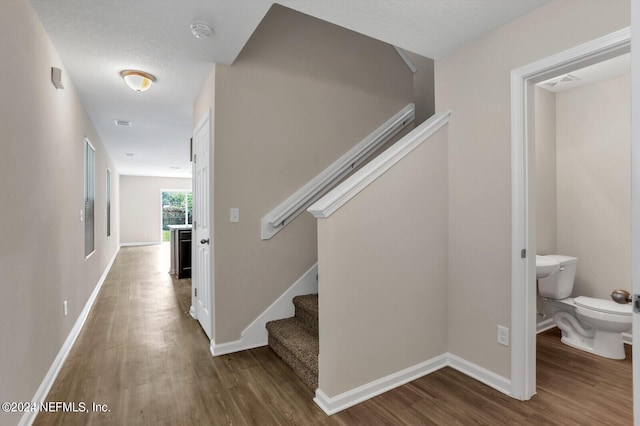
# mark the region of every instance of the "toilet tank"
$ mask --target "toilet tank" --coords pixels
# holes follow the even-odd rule
[[[552,299],[565,299],[571,295],[573,288],[577,264],[577,258],[569,256],[559,255],[548,255],[547,257],[552,258],[560,263],[560,271],[545,278],[538,279],[538,291],[541,296]]]

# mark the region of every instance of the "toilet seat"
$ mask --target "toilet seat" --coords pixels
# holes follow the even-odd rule
[[[575,304],[574,305],[587,309],[609,314],[624,316],[631,316],[632,312],[632,304],[620,304],[610,300],[580,296],[573,299]]]

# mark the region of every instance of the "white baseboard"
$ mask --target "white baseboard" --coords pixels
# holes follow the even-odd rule
[[[538,334],[548,330],[554,328],[556,325],[552,317],[537,323],[536,326],[536,334]]]
[[[511,395],[511,380],[497,374],[451,353],[447,353],[448,366],[452,367],[460,372],[477,380],[507,395]]]
[[[402,385],[431,373],[448,365],[447,358],[448,354],[445,353],[429,360],[384,377],[333,397],[327,396],[321,389],[317,389],[314,401],[327,415],[331,415],[367,400]]]
[[[84,307],[53,362],[51,366],[33,397],[32,402],[38,404],[44,402],[49,392],[81,331],[102,286],[116,258],[120,248],[118,247],[105,269]],[[33,423],[39,411],[33,411],[31,412],[25,412],[18,424],[20,426],[28,426]]]
[[[622,333],[623,342],[626,344],[632,345],[632,334],[630,333]]]
[[[511,384],[510,380],[450,353],[444,353],[429,360],[379,379],[333,397],[327,396],[321,389],[317,389],[314,401],[327,415],[331,415],[372,398],[400,386],[448,366],[489,386],[507,395],[511,395]]]
[[[307,271],[287,290],[275,301],[243,331],[239,340],[217,344],[212,339],[210,349],[213,356],[217,356],[255,348],[267,345],[268,334],[266,328],[266,323],[270,321],[292,317],[294,314],[294,306],[292,300],[295,296],[316,293],[318,293],[317,270],[317,262]]]
[[[162,244],[162,241],[158,242],[132,242],[120,243],[120,247],[139,246],[158,245]]]

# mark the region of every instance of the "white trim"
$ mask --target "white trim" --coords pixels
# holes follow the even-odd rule
[[[619,55],[630,48],[630,28],[627,28],[511,71],[511,142],[512,164],[512,244],[511,327],[512,331],[511,370],[511,396],[525,401],[535,394],[536,384],[535,301],[536,303],[534,266],[535,242],[535,226],[529,226],[529,222],[533,220],[535,204],[532,177],[535,155],[531,155],[535,144],[527,142],[532,138],[532,129],[527,128],[528,119],[532,113],[530,107],[532,90],[535,83],[569,71]],[[526,249],[528,254],[526,260],[520,257],[521,249]]]
[[[510,395],[511,382],[503,377],[450,353],[446,352],[431,359],[363,385],[333,397],[329,397],[321,389],[317,389],[314,401],[327,415],[331,415],[360,403],[412,381],[420,378],[440,369],[448,366],[505,394]]]
[[[330,190],[332,186],[350,173],[356,167],[368,158],[415,119],[415,104],[409,104],[400,111],[315,177],[262,218],[261,225],[261,239],[266,240],[271,238],[306,209],[310,205]]]
[[[418,71],[418,69],[413,62],[409,57],[405,51],[401,48],[394,45],[394,48],[398,54],[405,63],[412,73],[412,74],[416,74]]]
[[[625,344],[632,345],[633,343],[632,333],[628,333],[624,332],[626,333],[622,333],[622,337],[624,345]]]
[[[105,269],[93,291],[71,330],[48,371],[32,399],[33,403],[39,404],[45,400],[69,354],[86,321],[99,292],[116,258],[120,248],[118,247]],[[34,421],[38,413],[38,410],[24,413],[18,425],[21,426],[31,425]]]
[[[217,356],[268,345],[267,344],[268,334],[266,328],[266,323],[270,321],[286,318],[294,316],[295,311],[292,300],[295,296],[309,294],[318,294],[318,283],[317,279],[318,265],[316,263],[307,271],[288,289],[275,301],[242,332],[241,339],[235,341],[217,344],[212,339],[210,349],[213,356]]]
[[[327,415],[331,415],[360,403],[376,396],[424,376],[448,365],[448,354],[444,353],[431,359],[413,366],[389,375],[333,397],[329,397],[320,389],[316,390],[314,401]]]
[[[449,366],[468,376],[473,378],[493,388],[498,391],[507,395],[511,395],[511,381],[506,378],[484,368],[478,365],[463,359],[453,354],[448,353],[448,366]]]
[[[157,245],[161,245],[162,244],[161,240],[160,242],[134,242],[120,243],[120,247],[139,246]]]
[[[449,122],[451,111],[443,113],[437,113],[421,124],[369,163],[315,203],[307,210],[317,218],[327,218],[338,209],[417,147],[442,127]]]
[[[537,323],[536,326],[536,334],[539,334],[543,332],[551,329],[555,327],[556,327],[556,325],[552,317]]]

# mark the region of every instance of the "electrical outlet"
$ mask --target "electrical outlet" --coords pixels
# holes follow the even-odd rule
[[[67,300],[64,300],[63,303],[63,313],[65,317],[68,315],[68,309]]]
[[[502,326],[498,326],[497,337],[497,342],[500,344],[505,346],[509,346],[509,328]]]

